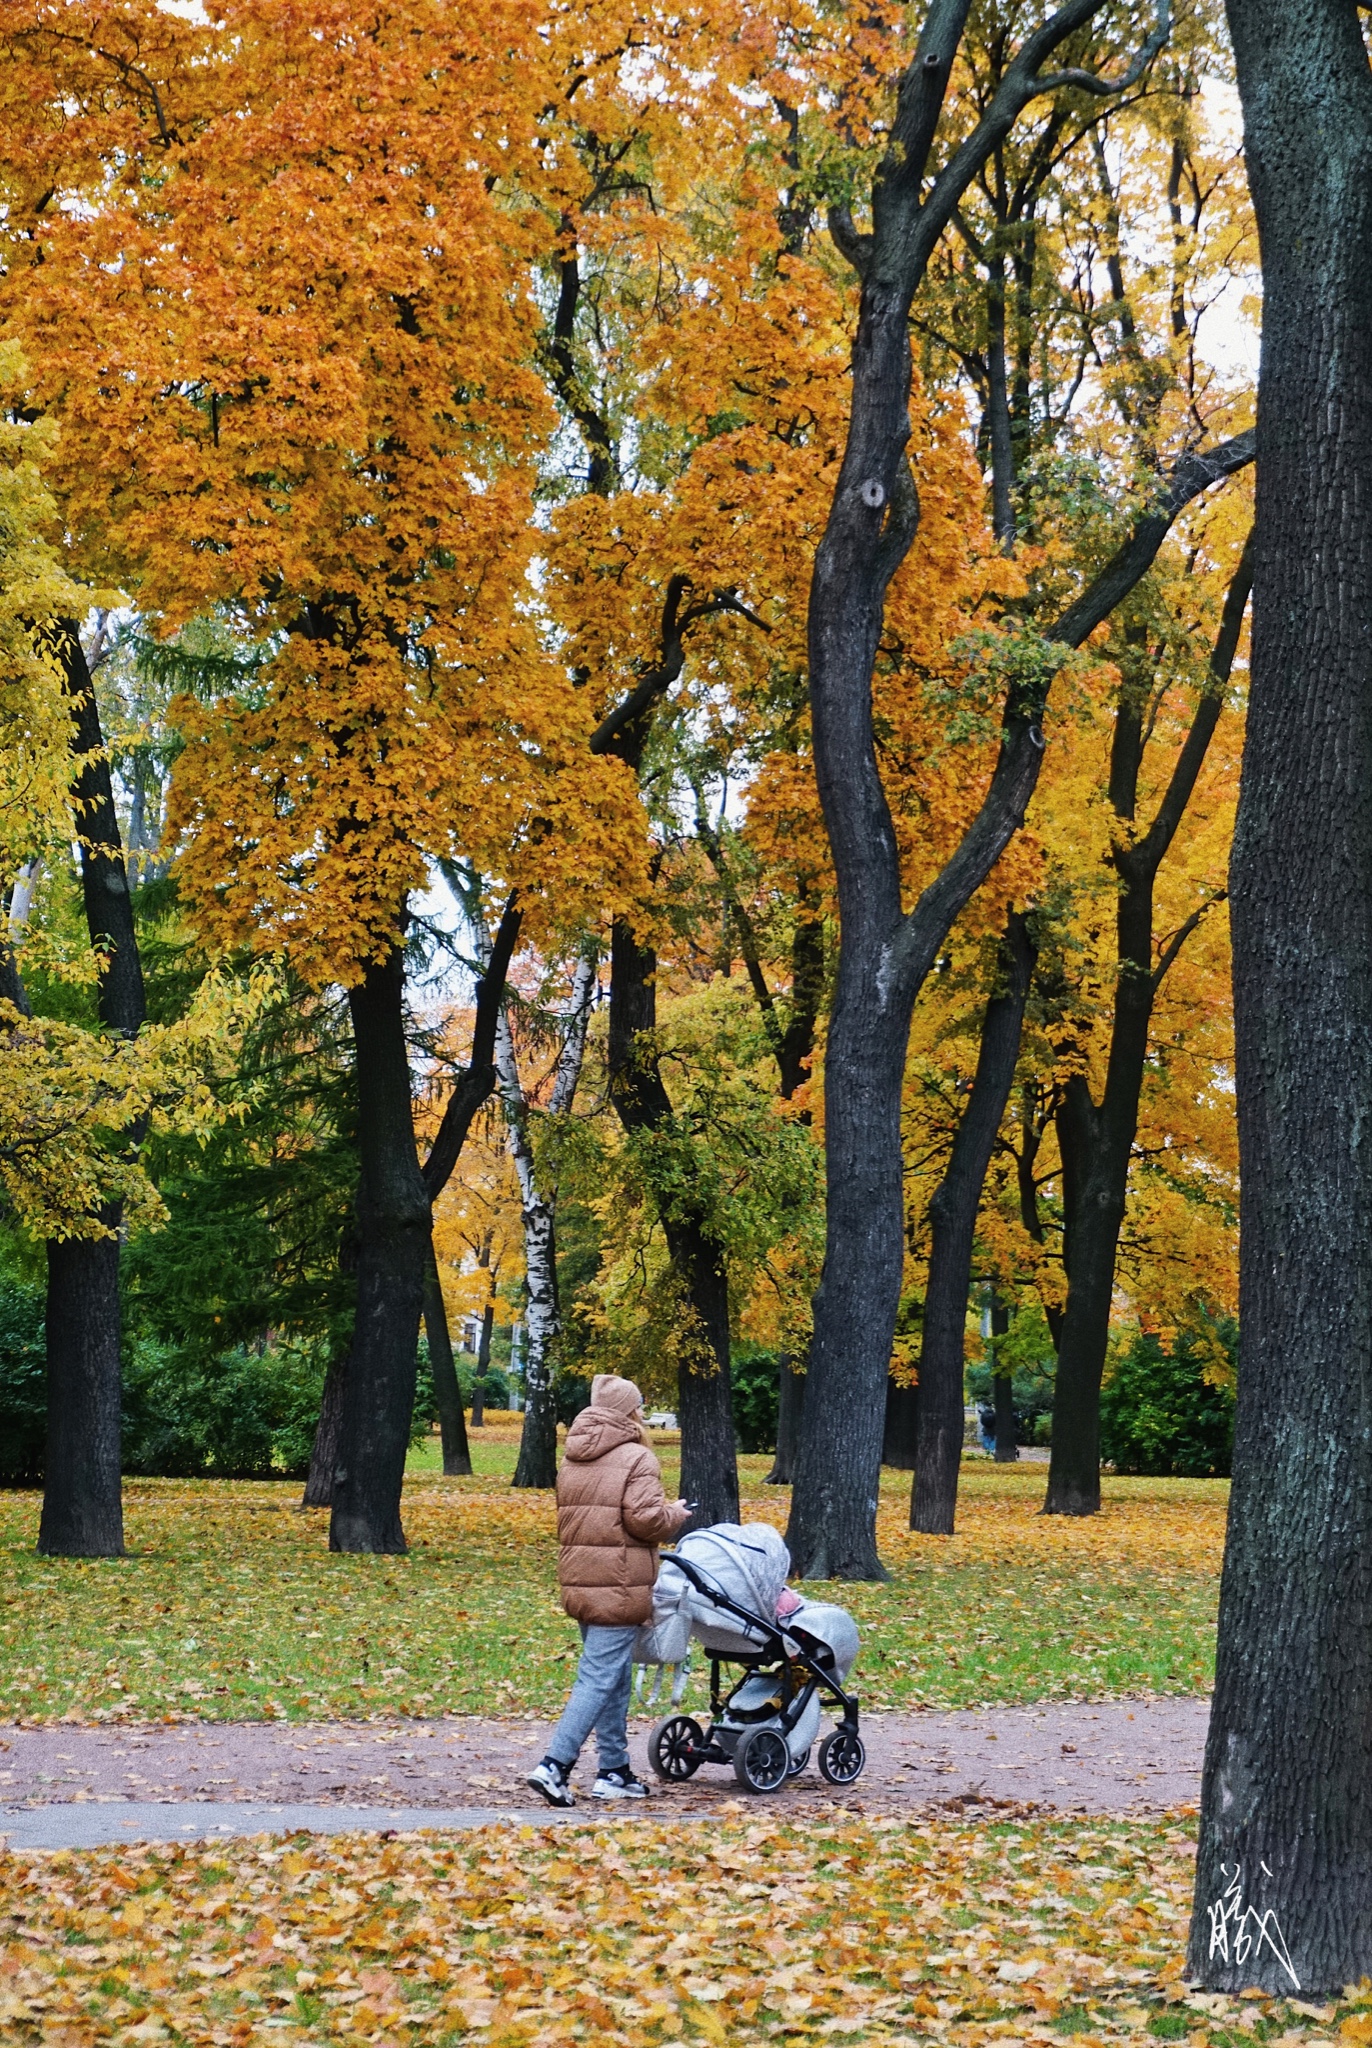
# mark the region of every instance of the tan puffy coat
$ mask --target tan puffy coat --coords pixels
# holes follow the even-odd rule
[[[595,1405],[580,1412],[570,1428],[557,1485],[560,1582],[564,1607],[573,1620],[596,1626],[640,1625],[650,1620],[652,1588],[657,1574],[657,1545],[674,1538],[686,1518],[666,1499],[657,1458],[644,1442],[635,1417]]]

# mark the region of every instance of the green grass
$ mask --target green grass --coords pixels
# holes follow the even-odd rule
[[[327,1514],[298,1511],[296,1484],[130,1480],[126,1487],[127,1558],[115,1561],[54,1561],[34,1554],[39,1502],[31,1493],[0,1494],[0,1716],[28,1718],[284,1717],[302,1719],[453,1712],[550,1712],[563,1703],[579,1639],[557,1604],[555,1522],[551,1498],[510,1489],[514,1441],[476,1438],[472,1479],[443,1480],[429,1446],[415,1454],[405,1496],[410,1555],[392,1559],[335,1557],[327,1551]],[[915,1537],[905,1529],[908,1478],[885,1474],[880,1529],[892,1583],[814,1588],[854,1610],[864,1630],[856,1681],[865,1707],[962,1706],[1142,1692],[1203,1692],[1211,1684],[1215,1606],[1227,1487],[1221,1482],[1106,1480],[1104,1513],[1086,1522],[1039,1516],[1044,1468],[969,1464],[964,1474],[958,1535],[951,1539]],[[768,1459],[743,1459],[744,1517],[784,1520],[785,1492],[761,1485]],[[669,1492],[677,1481],[670,1450],[662,1457]]]

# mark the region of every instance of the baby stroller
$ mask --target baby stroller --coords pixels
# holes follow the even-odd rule
[[[740,1785],[754,1793],[773,1792],[807,1766],[826,1698],[841,1710],[841,1720],[820,1745],[817,1764],[824,1779],[838,1787],[855,1783],[866,1764],[856,1699],[843,1689],[860,1641],[857,1627],[845,1609],[803,1600],[782,1620],[775,1614],[791,1562],[783,1540],[770,1525],[721,1525],[689,1534],[661,1559],[662,1570],[654,1594],[654,1620],[641,1639],[638,1662],[679,1665],[674,1699],[679,1699],[692,1639],[709,1654],[711,1722],[706,1730],[692,1716],[674,1712],[658,1723],[649,1740],[649,1760],[656,1775],[669,1782],[689,1779],[703,1763],[731,1764]],[[727,1693],[722,1692],[721,1666],[742,1665],[742,1675]]]

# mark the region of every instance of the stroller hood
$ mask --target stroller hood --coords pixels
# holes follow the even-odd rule
[[[784,1623],[786,1634],[800,1642],[808,1654],[830,1670],[840,1684],[845,1681],[855,1660],[859,1645],[859,1631],[851,1614],[839,1606],[804,1599],[799,1607]]]

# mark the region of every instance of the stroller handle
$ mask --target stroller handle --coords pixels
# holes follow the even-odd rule
[[[775,1620],[767,1620],[735,1601],[712,1582],[708,1576],[690,1560],[672,1551],[663,1551],[659,1562],[675,1566],[696,1590],[713,1603],[754,1629],[759,1629],[772,1636],[779,1638],[783,1632]]]

